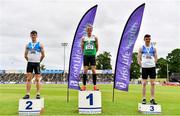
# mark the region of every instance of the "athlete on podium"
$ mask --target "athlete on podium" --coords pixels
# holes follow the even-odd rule
[[[40,81],[41,77],[40,72],[40,63],[43,59],[45,56],[44,52],[44,48],[42,44],[41,43],[37,41],[37,33],[36,31],[32,31],[30,34],[31,39],[32,41],[27,44],[25,49],[25,53],[24,56],[27,61],[27,68],[26,73],[27,71],[26,78],[26,95],[22,98],[25,99],[29,99],[30,97],[31,81],[33,77],[33,70],[35,74],[34,75],[36,84],[37,92],[36,99],[40,99],[41,98],[40,95]]]
[[[154,105],[158,104],[155,101],[154,95],[155,93],[155,85],[156,71],[157,55],[156,47],[155,49],[154,47],[151,43],[151,35],[147,34],[144,37],[145,45],[144,45],[139,49],[138,54],[138,64],[141,66],[142,70],[142,95],[143,99],[142,100],[142,104],[146,104],[146,91],[147,79],[149,75],[151,87],[151,96],[150,103]]]
[[[96,85],[96,79],[97,81],[96,72],[96,54],[98,50],[98,38],[94,35],[92,35],[93,26],[91,24],[87,24],[86,29],[87,34],[86,35],[82,37],[81,45],[83,53],[83,62],[84,66],[83,71],[84,69],[83,74],[83,86],[81,88],[82,91],[85,91],[86,89],[86,85],[87,77],[88,67],[91,66],[91,68],[93,75],[93,80],[94,90],[98,90],[97,86]]]

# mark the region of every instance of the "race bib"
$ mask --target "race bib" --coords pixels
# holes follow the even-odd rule
[[[94,49],[94,46],[90,44],[87,44],[86,49]]]
[[[146,55],[146,59],[152,59],[151,55],[148,53]]]
[[[30,50],[30,54],[36,54],[36,50],[35,49],[31,49],[33,50]]]

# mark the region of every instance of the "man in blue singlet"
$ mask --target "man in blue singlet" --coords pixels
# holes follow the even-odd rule
[[[157,55],[157,51],[151,43],[150,40],[151,42],[151,35],[147,34],[144,37],[145,45],[144,45],[139,49],[138,54],[138,64],[141,66],[142,70],[142,95],[143,99],[142,100],[142,104],[146,104],[146,86],[148,77],[150,78],[151,90],[151,94],[150,103],[156,105],[157,103],[156,104],[154,96],[155,92],[155,85],[156,71]]]
[[[29,99],[30,97],[31,81],[33,77],[33,72],[34,70],[34,74],[36,85],[37,90],[36,99],[40,99],[40,81],[41,77],[40,72],[40,63],[43,59],[45,56],[44,50],[44,46],[39,42],[37,40],[37,33],[36,31],[32,31],[30,34],[30,35],[32,42],[30,42],[26,45],[25,52],[24,56],[27,61],[27,68],[26,73],[27,71],[26,78],[26,95],[22,98],[25,99]]]

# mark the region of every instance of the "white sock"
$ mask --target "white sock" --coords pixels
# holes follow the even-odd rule
[[[154,99],[152,96],[150,100]]]

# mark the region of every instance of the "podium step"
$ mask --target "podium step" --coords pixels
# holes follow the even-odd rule
[[[161,112],[161,105],[156,105],[148,104],[144,104],[138,103],[138,111],[144,114],[160,114]]]
[[[40,98],[42,99],[20,99],[19,101],[19,105],[18,112],[19,110],[19,115],[22,116],[27,115],[25,116],[29,115],[27,116],[34,115],[38,115],[42,114],[42,113],[44,110],[44,98]]]
[[[101,94],[101,92],[99,91],[79,91],[78,102],[78,109],[80,114],[100,114],[102,111]]]

